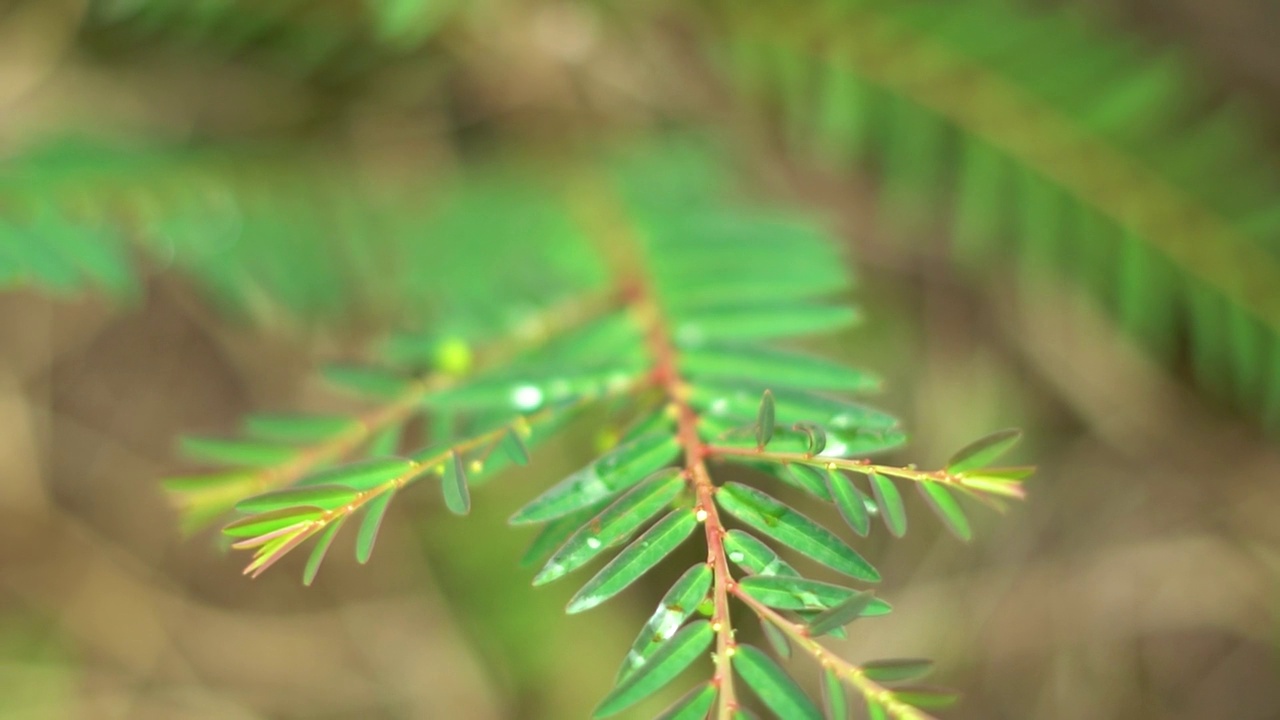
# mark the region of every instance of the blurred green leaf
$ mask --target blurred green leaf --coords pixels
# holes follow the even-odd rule
[[[786,351],[747,345],[699,346],[680,353],[680,368],[696,382],[703,378],[715,381],[749,381],[766,377],[774,386],[805,390],[830,390],[860,393],[878,390],[881,381],[869,373],[820,358]]]
[[[986,467],[1004,455],[1021,440],[1022,432],[1017,429],[1006,429],[988,435],[971,443],[955,453],[947,462],[946,468],[949,473],[955,474]]]
[[[317,542],[312,549],[305,566],[303,576],[303,584],[308,587],[312,584],[327,553],[334,538],[341,529],[348,517],[344,515],[338,517],[326,527],[324,531],[319,535]]]
[[[342,485],[315,485],[270,492],[245,499],[236,504],[235,511],[242,513],[259,513],[296,507],[314,507],[326,510],[332,510],[348,504],[360,494],[358,490]]]
[[[902,498],[896,486],[892,480],[878,473],[872,472],[869,477],[874,498],[880,514],[889,532],[895,537],[901,537],[905,534],[907,527],[907,519]]]
[[[972,530],[968,520],[954,495],[942,483],[927,481],[923,481],[916,484],[918,490],[938,517],[942,520],[945,526],[958,538],[966,542],[972,540]]]
[[[466,515],[470,510],[471,503],[463,459],[460,453],[454,451],[450,453],[451,459],[445,463],[445,473],[442,479],[442,487],[444,500],[447,508],[456,515]]]
[[[766,447],[773,436],[775,423],[775,409],[772,391],[765,390],[761,397],[757,414],[756,425],[756,434],[757,446],[762,449]]]
[[[861,592],[824,611],[809,621],[808,626],[812,636],[817,637],[827,634],[852,622],[861,617],[876,614],[877,608],[873,608],[874,595],[869,592]]]
[[[364,564],[369,560],[383,520],[394,496],[393,492],[384,492],[368,502],[365,507],[365,513],[358,529],[356,543],[356,558],[359,563]]]
[[[865,663],[861,666],[864,674],[868,678],[880,684],[903,682],[919,679],[931,673],[934,667],[934,663],[926,659],[887,659]]]

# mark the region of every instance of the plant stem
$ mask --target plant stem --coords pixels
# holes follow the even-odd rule
[[[930,482],[944,484],[969,493],[992,493],[1020,499],[1025,497],[1020,484],[1011,483],[1005,488],[993,487],[987,482],[981,488],[971,487],[965,482],[964,476],[949,473],[944,470],[924,471],[915,468],[874,464],[867,460],[829,457],[805,453],[776,452],[755,448],[706,445],[705,450],[707,457],[722,456],[748,457],[779,463],[794,463],[833,470],[838,469],[865,475],[879,474],[919,482]]]
[[[688,389],[678,370],[677,355],[668,326],[646,289],[637,291],[636,309],[648,331],[647,341],[654,360],[652,379],[663,391],[675,413],[677,425],[677,437],[685,457],[685,474],[695,493],[697,511],[704,524],[708,549],[708,563],[713,569],[713,605],[712,626],[716,633],[715,668],[712,683],[718,689],[717,720],[728,720],[738,707],[731,664],[736,645],[728,603],[730,588],[733,583],[723,542],[725,531],[714,502],[715,487],[706,465],[708,448],[698,435],[698,416],[688,400]]]

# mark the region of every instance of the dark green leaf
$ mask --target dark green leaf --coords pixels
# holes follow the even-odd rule
[[[644,664],[680,627],[696,610],[711,588],[713,576],[710,566],[704,563],[692,567],[681,576],[665,595],[633,644],[618,674],[615,684]]]
[[[315,507],[331,510],[341,507],[352,501],[359,495],[359,491],[342,485],[316,485],[298,487],[266,493],[248,498],[237,503],[235,510],[242,513],[259,513],[301,506]]]
[[[697,686],[660,715],[656,720],[706,720],[717,697],[717,690],[709,681]]]
[[[662,473],[645,481],[625,494],[579,528],[549,560],[533,581],[534,586],[550,582],[580,567],[608,548],[627,539],[644,524],[664,509],[685,488],[685,482],[679,471]]]
[[[729,531],[723,536],[722,543],[729,560],[750,573],[760,575],[798,576],[797,572],[774,551],[758,539],[743,531],[735,529]]]
[[[862,668],[866,677],[880,684],[902,682],[916,680],[926,676],[932,672],[934,665],[932,661],[925,659],[886,659],[863,664]]]
[[[716,635],[708,620],[700,620],[691,623],[679,631],[654,654],[650,660],[630,675],[607,695],[593,714],[596,719],[616,714],[664,687],[700,657],[704,656]]]
[[[917,488],[935,513],[956,537],[966,542],[972,540],[972,530],[963,510],[956,499],[942,483],[925,481],[917,483]]]
[[[826,473],[826,479],[829,492],[840,514],[851,528],[860,536],[866,536],[870,528],[870,518],[866,508],[866,498],[847,476],[835,469],[828,469]]]
[[[395,493],[389,491],[381,494],[369,501],[366,505],[365,512],[357,533],[356,546],[356,558],[359,563],[364,564],[369,560],[381,525],[391,501]]]
[[[878,510],[889,532],[896,537],[901,537],[905,534],[907,527],[907,520],[902,498],[895,484],[888,478],[878,473],[871,473],[869,479]]]
[[[873,593],[867,592],[861,592],[821,613],[808,622],[809,629],[812,636],[817,637],[827,634],[831,631],[845,626],[861,617],[871,614],[872,606],[875,599]]]
[[[863,371],[807,355],[752,346],[717,346],[692,349],[681,353],[680,364],[686,375],[696,380],[703,377],[715,380],[750,380],[766,378],[775,386],[799,389],[867,392],[880,389],[879,379]]]
[[[211,464],[233,466],[265,467],[286,462],[293,458],[299,451],[295,448],[248,440],[238,440],[192,437],[183,437],[180,441],[180,452],[191,459]]]
[[[1022,438],[1022,432],[1017,429],[1005,429],[986,436],[971,443],[955,453],[948,462],[946,467],[947,471],[954,474],[985,467],[997,460],[1011,449]]]
[[[727,483],[719,488],[716,494],[716,502],[728,512],[752,528],[825,565],[856,578],[870,582],[879,581],[879,575],[869,563],[839,538],[810,519],[762,492],[737,483]]]
[[[793,462],[786,465],[786,472],[795,480],[794,484],[816,498],[825,502],[829,502],[833,500],[825,479],[825,472],[814,467],[801,463]]]
[[[765,605],[783,610],[826,610],[844,603],[860,594],[857,590],[823,582],[795,577],[755,575],[741,579],[739,584],[742,590]],[[861,613],[862,617],[880,616],[889,613],[892,608],[882,600],[873,597]]]
[[[821,714],[818,709],[793,680],[771,659],[762,651],[750,645],[743,644],[738,646],[732,660],[733,669],[759,697],[777,717],[798,720],[806,719],[821,720]]]
[[[499,446],[503,453],[513,462],[522,466],[527,465],[530,461],[530,457],[529,452],[525,444],[514,429],[508,428],[503,435]]]
[[[393,399],[407,392],[412,386],[412,382],[389,372],[371,368],[351,366],[328,366],[321,371],[326,380],[343,389],[359,395],[380,399]]]
[[[521,567],[528,567],[542,561],[562,544],[575,532],[594,517],[607,505],[607,500],[555,519],[545,524],[533,540],[520,561]]]
[[[700,347],[709,343],[791,337],[843,329],[856,323],[861,318],[853,308],[812,303],[774,304],[754,305],[736,304],[717,307],[702,307],[683,313],[676,327],[677,344],[683,349]]]
[[[344,515],[338,517],[328,525],[320,535],[307,560],[303,575],[303,582],[304,586],[310,586],[313,582],[333,540],[349,516]]]
[[[944,688],[921,686],[920,687],[900,688],[894,690],[894,696],[896,700],[923,709],[939,709],[951,706],[959,699],[959,694],[955,691]]]
[[[768,620],[764,618],[760,618],[763,634],[770,647],[776,655],[784,659],[790,659],[792,653],[790,643],[786,635]]]
[[[399,458],[379,458],[351,463],[328,469],[308,476],[299,483],[300,487],[331,485],[338,485],[358,491],[366,491],[376,489],[398,478],[407,476],[415,472],[415,466],[411,461]]]
[[[322,442],[357,426],[357,421],[351,418],[326,416],[253,414],[244,419],[243,430],[247,435],[266,440],[293,443],[315,443]]]
[[[568,604],[566,612],[572,614],[592,608],[609,599],[624,589],[653,567],[683,542],[699,524],[693,511],[686,509],[680,509],[672,512],[649,529],[631,544],[625,548],[578,591]]]
[[[395,455],[400,447],[404,427],[403,423],[392,425],[383,429],[372,437],[368,444],[366,452],[371,457],[378,457]]]
[[[606,455],[567,477],[522,507],[509,521],[513,524],[547,521],[595,503],[629,489],[666,464],[676,455],[679,445],[673,436],[664,434],[647,436],[619,446]]]
[[[849,713],[848,698],[845,688],[837,674],[831,668],[824,668],[821,677],[821,688],[825,717],[831,720],[847,720]]]
[[[775,406],[772,392],[766,389],[761,397],[757,413],[756,430],[757,447],[761,449],[765,448],[773,436],[775,425]]]
[[[471,503],[463,459],[460,453],[453,451],[451,455],[451,462],[446,462],[446,467],[442,482],[443,497],[447,508],[456,515],[464,515],[469,512]]]

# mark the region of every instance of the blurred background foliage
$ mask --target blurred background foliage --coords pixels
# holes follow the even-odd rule
[[[1042,465],[1029,502],[1006,517],[980,516],[976,542],[966,548],[923,521],[904,542],[867,541],[897,612],[858,628],[845,648],[852,657],[937,657],[940,679],[968,694],[950,718],[1272,718],[1280,716],[1276,430],[1280,422],[1280,164],[1280,11],[1268,0],[1121,2],[1011,0],[631,3],[516,0],[11,0],[0,3],[0,284],[0,574],[0,718],[567,718],[586,714],[669,576],[585,616],[563,617],[566,588],[531,589],[518,561],[528,537],[504,526],[510,512],[581,458],[589,427],[544,450],[536,470],[485,487],[466,521],[440,513],[431,499],[400,503],[369,566],[334,557],[315,588],[301,589],[292,570],[248,582],[207,537],[184,542],[155,480],[182,470],[172,450],[179,431],[224,432],[247,412],[268,409],[351,410],[313,379],[318,362],[376,356],[405,359],[447,337],[477,341],[518,326],[529,310],[605,285],[609,243],[584,232],[579,199],[623,167],[629,193],[677,208],[714,185],[741,198],[805,209],[837,231],[858,273],[866,324],[822,348],[887,376],[886,407],[905,417],[914,441],[898,460],[930,464],[982,430],[1016,424],[1029,431],[1022,459]]]

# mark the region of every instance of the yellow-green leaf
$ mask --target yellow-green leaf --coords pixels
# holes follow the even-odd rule
[[[444,500],[447,508],[453,513],[459,515],[464,515],[469,512],[471,501],[462,456],[454,450],[451,454],[451,460],[446,462],[445,473],[442,479],[442,488]]]
[[[917,483],[918,490],[934,512],[943,522],[946,527],[958,538],[966,542],[972,540],[972,530],[968,520],[956,499],[943,484],[929,481]]]
[[[902,498],[895,484],[888,478],[878,473],[871,473],[869,478],[874,497],[881,516],[889,532],[896,537],[901,537],[905,534],[907,527],[907,519]]]
[[[948,462],[946,468],[949,473],[959,473],[985,467],[996,461],[1018,443],[1022,436],[1022,431],[1011,428],[993,433],[971,443],[955,453]]]

